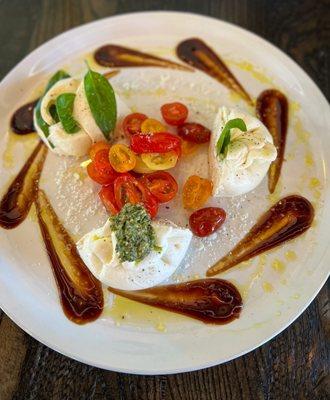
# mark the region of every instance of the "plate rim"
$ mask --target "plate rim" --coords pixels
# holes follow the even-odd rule
[[[212,21],[229,26],[245,35],[250,35],[254,39],[267,46],[274,53],[280,56],[282,60],[289,64],[289,68],[295,68],[312,88],[313,92],[318,96],[318,100],[323,102],[328,108],[330,113],[330,105],[322,91],[314,81],[296,61],[272,43],[260,36],[238,25],[207,15],[189,12],[179,11],[144,11],[130,12],[112,15],[76,26],[61,33],[44,42],[33,50],[18,62],[2,79],[0,83],[0,91],[5,81],[11,78],[19,67],[31,57],[35,57],[36,53],[42,52],[44,48],[64,37],[86,27],[91,26],[102,25],[106,20],[121,19],[131,16],[136,17],[155,14],[159,17],[181,15],[190,16]],[[261,340],[251,348],[242,351],[229,357],[215,361],[196,364],[192,361],[193,366],[189,368],[172,368],[168,370],[161,370],[157,372],[140,369],[118,368],[93,361],[89,358],[64,350],[56,344],[48,342],[47,338],[25,325],[15,317],[14,312],[8,311],[7,307],[2,303],[0,306],[3,311],[11,320],[32,337],[48,347],[68,357],[85,364],[111,371],[143,375],[164,375],[194,371],[222,364],[249,353],[259,347],[273,339],[295,321],[306,309],[310,305],[324,285],[329,276],[329,271],[322,278],[318,287],[313,294],[300,308],[298,313],[291,317],[271,335],[266,338]],[[319,264],[323,263],[326,253],[329,249],[329,244],[320,260]]]

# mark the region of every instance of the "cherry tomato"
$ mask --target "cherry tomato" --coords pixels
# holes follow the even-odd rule
[[[141,154],[141,158],[144,164],[152,171],[165,170],[175,167],[176,164],[178,160],[178,155],[176,151],[169,151],[171,152],[161,153],[147,153]]]
[[[174,103],[169,103],[165,104],[161,107],[161,111],[163,118],[167,124],[174,126],[178,126],[182,125],[187,118],[188,114],[188,108],[183,104],[179,102],[172,102]]]
[[[166,131],[166,127],[159,121],[155,119],[151,118],[148,118],[144,120],[141,125],[141,133],[147,134],[159,132],[164,132]]]
[[[162,171],[158,172],[154,172],[149,174],[145,174],[141,179],[142,183],[144,184],[160,203],[165,203],[173,199],[177,193],[178,189],[178,185],[176,181],[172,175],[167,172]]]
[[[140,113],[133,113],[126,116],[123,121],[122,126],[125,133],[128,136],[141,132],[141,125],[143,121],[147,119],[147,115]]]
[[[198,149],[198,144],[192,142],[188,142],[188,141],[182,139],[181,141],[181,145],[182,155],[185,156],[192,154]]]
[[[157,133],[151,135],[147,134],[136,134],[131,137],[131,148],[134,152],[139,154],[146,153],[163,153],[168,152],[172,150],[177,150],[181,149],[181,141],[178,137],[167,132],[163,132]]]
[[[200,237],[208,236],[220,228],[221,225],[225,222],[226,216],[226,212],[222,208],[212,207],[208,207],[206,208],[200,209],[192,213],[189,219],[189,224],[191,229],[194,234]]]
[[[127,203],[135,204],[140,203],[144,206],[149,213],[152,219],[155,217],[158,211],[158,203],[157,199],[153,196],[143,183],[139,181],[128,173],[120,176],[115,180],[114,185],[114,191],[116,203],[119,209],[120,209]]]
[[[89,154],[91,159],[94,160],[96,153],[102,150],[108,150],[109,152],[110,146],[108,143],[104,142],[98,142],[94,144],[93,144],[91,148],[90,149]]]
[[[211,132],[209,129],[200,124],[196,123],[184,123],[184,124],[178,127],[178,134],[181,138],[190,142],[196,143],[199,144],[208,142],[210,140]]]
[[[119,209],[116,203],[114,193],[113,185],[109,185],[107,186],[103,186],[99,192],[99,196],[102,202],[109,213],[113,215],[117,214],[119,211]]]
[[[100,184],[105,185],[112,183],[118,175],[116,171],[112,167],[109,161],[108,154],[108,150],[103,149],[99,151],[95,154],[94,159],[87,167],[87,172],[91,179]]]
[[[136,163],[136,158],[134,153],[130,149],[130,148],[123,144],[116,144],[111,147],[109,153],[109,160],[111,165],[115,171],[122,173],[127,172],[131,170],[135,167]]]
[[[141,157],[141,155],[139,155],[135,154],[136,160],[136,164],[133,170],[135,172],[139,174],[143,174],[152,172],[153,170],[148,167],[144,162]]]
[[[211,195],[212,191],[212,183],[210,180],[202,178],[196,175],[191,175],[185,183],[183,187],[183,204],[185,208],[190,209],[197,209],[203,206],[208,199]]]

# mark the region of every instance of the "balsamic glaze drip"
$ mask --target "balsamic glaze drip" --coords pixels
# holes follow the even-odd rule
[[[59,220],[56,214],[43,191],[39,190],[36,202],[38,221],[57,285],[63,310],[66,316],[72,321],[78,324],[82,324],[93,321],[99,317],[103,309],[103,295],[101,283],[92,275],[80,257],[74,242]]]
[[[312,205],[306,198],[296,195],[292,195],[282,199],[269,209],[259,220],[242,240],[230,252],[207,271],[209,277],[233,267],[238,264],[282,244],[287,241],[297,237],[310,228],[314,218],[314,209]]]
[[[256,112],[258,117],[268,129],[273,136],[274,144],[277,150],[277,157],[271,164],[268,174],[268,185],[270,193],[274,192],[277,183],[280,176],[282,166],[284,158],[288,121],[288,102],[284,94],[277,90],[273,89],[269,89],[262,92],[258,97],[256,105]]]
[[[179,43],[176,49],[177,56],[183,61],[196,68],[201,70],[217,80],[222,84],[239,94],[240,96],[250,104],[253,104],[252,99],[220,57],[203,41],[197,38],[190,38]]]
[[[234,285],[227,281],[219,279],[201,279],[182,283],[163,286],[158,286],[142,290],[134,291],[128,291],[111,288],[107,289],[114,294],[120,295],[129,299],[177,313],[212,324],[226,324],[239,317],[242,307],[242,299],[239,292]]]
[[[0,203],[0,226],[6,229],[11,229],[16,227],[25,219],[36,196],[38,189],[38,183],[47,152],[46,146],[40,141],[14,180],[9,187],[7,191],[4,195]]]
[[[33,120],[33,110],[39,100],[35,100],[24,105],[15,111],[11,119],[10,125],[13,132],[20,135],[23,135],[31,133],[35,131]]]
[[[113,67],[160,67],[167,68],[178,69],[186,71],[192,71],[191,69],[183,65],[158,57],[149,54],[125,47],[116,45],[105,45],[95,51],[94,56],[95,61],[102,66]]]

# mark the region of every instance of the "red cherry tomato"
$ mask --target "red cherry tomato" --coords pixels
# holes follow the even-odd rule
[[[208,236],[220,228],[220,227],[225,221],[226,217],[226,213],[222,208],[212,207],[203,208],[198,210],[191,214],[189,220],[189,224],[191,229],[194,234],[200,237]]]
[[[98,183],[102,185],[107,185],[113,182],[116,178],[118,174],[112,167],[109,161],[108,154],[108,150],[101,150],[95,154],[94,159],[87,167],[87,172],[91,179]]]
[[[141,125],[143,121],[147,119],[147,115],[140,113],[133,113],[128,115],[127,115],[123,121],[122,126],[125,133],[125,134],[129,136],[141,132]]]
[[[161,111],[163,118],[167,124],[174,126],[177,126],[182,125],[187,118],[188,114],[188,108],[183,104],[179,102],[172,102],[174,103],[169,103],[165,104],[161,107]]]
[[[136,134],[131,137],[131,148],[134,152],[139,154],[146,153],[163,153],[168,152],[172,150],[179,152],[181,148],[181,140],[176,136],[170,133],[166,132],[162,132],[160,133],[153,133],[152,135],[146,134]]]
[[[152,219],[155,217],[158,211],[158,203],[157,199],[153,196],[143,183],[139,181],[135,178],[129,174],[123,174],[117,178],[114,183],[114,192],[116,203],[119,209],[120,209],[127,203],[135,204],[140,203],[144,206],[149,213]]]
[[[107,186],[103,186],[99,192],[99,196],[102,202],[109,213],[113,215],[117,214],[119,211],[118,207],[115,200],[113,185],[109,185]]]
[[[165,203],[173,199],[177,193],[178,189],[178,185],[176,181],[172,175],[167,172],[163,171],[160,171],[148,174],[145,174],[141,179],[141,181],[149,190],[156,198],[160,203]]]
[[[210,140],[211,132],[209,129],[200,124],[196,123],[184,123],[184,124],[178,127],[178,135],[183,139],[187,141],[199,144],[205,143],[209,141]]]

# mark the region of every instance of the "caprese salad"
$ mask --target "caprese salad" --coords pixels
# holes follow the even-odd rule
[[[89,269],[101,282],[114,288],[135,290],[154,286],[170,277],[181,263],[187,251],[193,234],[199,237],[209,236],[220,228],[226,219],[226,211],[219,207],[203,207],[211,196],[219,197],[240,195],[252,190],[261,182],[277,155],[272,136],[260,120],[239,110],[220,107],[215,119],[212,131],[206,127],[189,119],[189,111],[186,105],[179,102],[163,104],[160,110],[163,120],[158,120],[141,112],[131,113],[129,109],[114,91],[109,81],[99,73],[89,69],[82,80],[70,77],[63,71],[58,72],[48,86],[34,110],[34,123],[40,137],[54,153],[64,156],[89,156],[81,165],[86,168],[89,178],[99,185],[98,195],[110,216],[105,225],[88,233],[78,241],[77,246],[80,255]],[[190,211],[189,228],[177,226],[170,221],[158,220],[157,215],[160,205],[172,201],[178,194],[178,183],[170,171],[179,163],[181,157],[192,152],[196,147],[209,142],[209,179],[196,175],[189,176],[182,188],[182,207]]]

